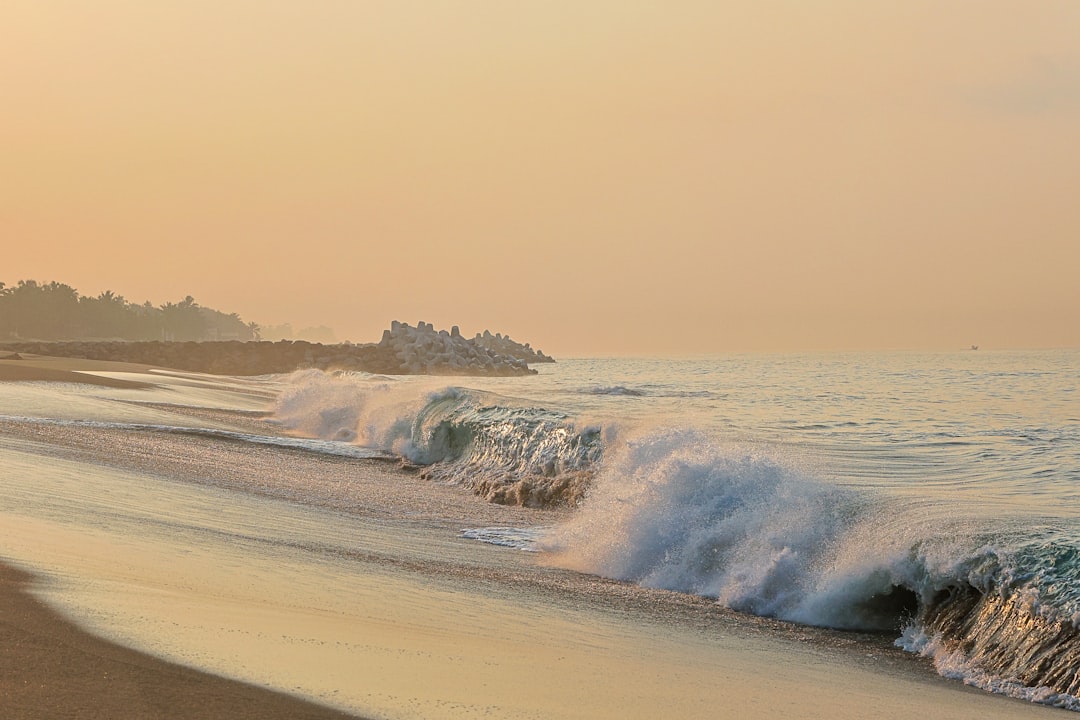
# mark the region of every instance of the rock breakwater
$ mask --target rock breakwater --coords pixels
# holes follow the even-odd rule
[[[500,354],[478,342],[462,336],[457,326],[452,327],[450,331],[434,329],[433,325],[420,321],[415,328],[406,323],[393,321],[390,329],[386,329],[378,346],[379,350],[390,351],[400,363],[401,372],[406,374],[461,375],[493,375],[498,376],[534,374],[535,370],[530,370],[527,362],[512,356]]]
[[[449,331],[436,331],[431,324],[420,322],[416,328],[395,321],[378,344],[343,344],[327,345],[302,341],[247,341],[170,342],[156,341],[134,342],[110,341],[12,342],[0,344],[0,352],[16,353],[124,362],[215,374],[238,375],[260,375],[291,372],[301,368],[356,371],[393,375],[412,374],[475,376],[511,376],[536,374],[524,360],[500,354],[460,334],[456,327]]]
[[[544,363],[555,363],[554,359],[546,355],[542,351],[533,349],[529,343],[522,344],[512,340],[509,336],[498,333],[493,334],[488,330],[484,330],[483,333],[477,333],[473,340],[477,344],[501,356],[514,358],[529,364]]]

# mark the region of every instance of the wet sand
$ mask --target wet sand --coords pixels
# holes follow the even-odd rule
[[[265,688],[231,680],[156,658],[89,634],[32,595],[33,575],[0,561],[0,715],[7,718],[52,720],[63,717],[86,719],[137,720],[193,718],[226,719],[293,719],[326,720],[360,717]],[[0,381],[29,382],[67,382],[121,388],[146,388],[149,384],[91,374],[82,371],[147,372],[146,366],[30,355],[14,358],[9,354],[0,357]]]
[[[41,382],[70,382],[121,388],[146,388],[152,386],[146,383],[91,374],[87,371],[103,371],[145,373],[150,367],[125,363],[62,358],[34,355],[22,355],[18,353],[1,353],[0,358],[0,381]]]
[[[226,679],[154,658],[93,636],[85,632],[30,595],[31,575],[8,565],[0,564],[0,716],[23,720],[66,718],[117,720],[164,720],[184,718],[236,719],[325,720],[358,717],[341,711],[326,708],[277,692]]]
[[[182,718],[298,718],[316,720],[359,717],[334,709],[323,707],[285,694],[224,678],[165,661],[112,643],[86,632],[32,595],[33,575],[0,562],[0,696],[0,714],[10,718],[50,720],[61,717],[93,719],[138,720]],[[0,356],[0,381],[27,382],[67,382],[121,388],[146,388],[150,384],[90,374],[85,371],[146,372],[147,366],[66,358],[9,354]]]

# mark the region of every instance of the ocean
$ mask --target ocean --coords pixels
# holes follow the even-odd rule
[[[394,377],[312,371],[250,379],[154,372],[150,390],[47,383],[0,383],[0,555],[50,578],[43,595],[90,629],[169,658],[302,694],[376,717],[635,717],[589,706],[590,689],[559,700],[557,677],[528,679],[539,668],[556,668],[559,654],[620,658],[637,639],[625,623],[658,609],[649,652],[663,658],[689,645],[706,654],[741,633],[848,654],[906,677],[928,667],[952,684],[1075,711],[1080,705],[1080,350],[746,354],[717,357],[566,359],[519,378]],[[689,718],[709,707],[708,689],[719,681],[703,662],[690,674],[673,659],[656,682],[658,697],[677,692]],[[430,651],[446,638],[457,627],[460,659],[452,671]],[[551,662],[498,653],[509,637]],[[485,658],[499,668],[499,678],[476,685]],[[409,633],[392,627],[402,612],[415,620]]]

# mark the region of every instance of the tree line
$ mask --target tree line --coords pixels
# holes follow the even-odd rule
[[[37,340],[80,340],[87,339],[140,341],[153,340],[181,341],[224,340],[260,340],[260,328],[256,323],[243,321],[237,313],[228,314],[198,304],[190,295],[179,301],[155,306],[148,301],[141,304],[132,303],[108,290],[95,297],[82,296],[71,286],[56,282],[42,283],[32,280],[21,280],[13,287],[0,282],[0,340],[32,339]]]

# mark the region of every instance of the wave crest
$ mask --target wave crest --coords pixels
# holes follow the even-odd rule
[[[580,512],[544,539],[554,564],[648,586],[703,595],[739,611],[832,628],[898,633],[900,646],[934,657],[941,672],[987,689],[1063,707],[1080,708],[1080,642],[1074,589],[1080,585],[1080,551],[1065,540],[1018,546],[1013,536],[987,536],[977,516],[898,498],[875,497],[816,479],[777,455],[758,448],[720,447],[697,433],[672,431],[643,438],[610,452]]]
[[[549,535],[548,546],[558,564],[648,586],[714,597],[725,606],[750,613],[785,618],[813,624],[857,628],[880,628],[880,612],[868,601],[861,610],[852,599],[841,612],[836,612],[837,598],[826,596],[847,594],[865,600],[889,593],[896,583],[895,572],[881,564],[823,589],[821,569],[838,564],[838,542],[862,521],[866,513],[866,502],[853,492],[818,481],[756,448],[721,448],[694,431],[668,431],[611,449],[589,495],[576,516]]]
[[[438,387],[429,383],[388,382],[370,377],[331,375],[318,372],[294,374],[279,401],[274,418],[288,428],[318,437],[353,442],[396,454],[411,463],[424,466],[422,474],[429,479],[466,486],[489,501],[537,507],[577,503],[585,493],[603,451],[599,428],[591,426],[578,427],[567,415],[539,408],[517,407],[510,399],[457,387]]]

